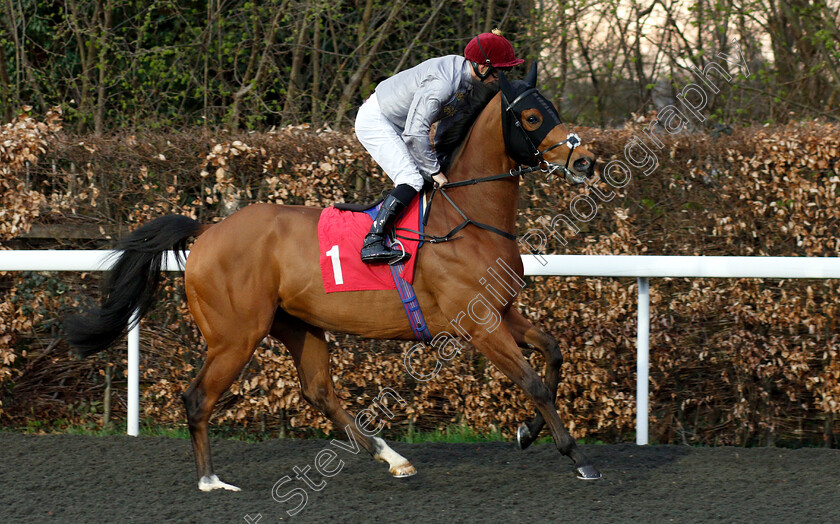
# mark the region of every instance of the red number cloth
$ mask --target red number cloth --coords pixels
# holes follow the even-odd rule
[[[369,231],[373,220],[367,213],[337,210],[332,206],[323,211],[319,220],[318,231],[322,279],[327,293],[345,291],[396,289],[388,263],[367,264],[361,261],[360,252],[364,238]],[[397,220],[396,226],[419,230],[419,199],[415,197],[412,203]],[[407,252],[412,255],[400,276],[409,283],[413,283],[413,275],[419,242],[411,240],[399,239]],[[397,232],[402,236],[416,238],[418,234],[407,232]]]

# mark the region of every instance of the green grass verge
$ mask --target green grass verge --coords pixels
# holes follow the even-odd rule
[[[51,422],[31,421],[26,426],[16,427],[1,427],[0,431],[30,434],[61,434],[99,436],[111,436],[126,435],[126,425],[124,421],[111,424],[105,429],[94,423],[88,424],[71,424],[65,420],[56,420]],[[176,427],[153,424],[149,421],[141,421],[139,428],[139,436],[162,437],[184,439],[190,439],[189,432],[187,426]],[[265,440],[276,436],[248,431],[244,428],[230,427],[211,427],[211,438],[215,438],[253,442]]]
[[[478,432],[469,427],[458,425],[451,425],[442,430],[428,431],[414,431],[411,426],[408,432],[397,436],[394,440],[407,443],[468,443],[491,442],[509,442],[510,438],[505,436],[498,431],[484,432]]]
[[[511,442],[511,438],[497,431],[479,432],[469,427],[454,424],[445,428],[432,431],[415,431],[411,426],[407,432],[379,435],[394,441],[408,443],[470,443],[493,442]],[[71,424],[65,420],[48,421],[33,421],[22,427],[0,427],[0,431],[34,434],[62,434],[100,436],[126,435],[126,426],[124,421],[113,423],[107,428],[103,428],[96,424]],[[277,432],[256,432],[247,428],[236,426],[210,426],[211,438],[255,442],[281,438]],[[140,423],[140,436],[189,439],[188,428],[157,425],[147,420]],[[316,439],[347,438],[344,434],[329,435],[321,431],[309,430],[302,434],[294,434],[289,438],[312,438]],[[534,443],[538,445],[552,442],[550,435],[545,434]],[[580,440],[581,444],[602,443],[595,441],[586,441]]]

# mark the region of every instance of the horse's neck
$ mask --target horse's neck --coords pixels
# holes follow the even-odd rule
[[[516,167],[515,162],[506,154],[501,122],[501,96],[497,95],[488,104],[479,116],[469,133],[461,150],[455,159],[447,175],[448,179],[453,182],[505,173]],[[519,177],[511,177],[498,181],[480,183],[451,190],[449,194],[467,217],[473,220],[486,223],[515,234],[515,228],[519,190]]]

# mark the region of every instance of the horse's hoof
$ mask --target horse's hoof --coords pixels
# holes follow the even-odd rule
[[[587,465],[576,468],[576,474],[578,479],[585,480],[597,480],[602,477],[601,473],[592,465]]]
[[[221,489],[232,491],[242,491],[239,487],[222,482],[216,474],[209,476],[205,476],[200,479],[198,485],[199,490],[205,492]]]
[[[395,478],[405,478],[410,477],[416,474],[417,472],[413,465],[409,463],[404,464],[392,467],[389,471],[391,475]]]
[[[518,445],[521,450],[524,450],[530,446],[534,439],[529,429],[525,423],[522,423],[519,427],[516,434],[517,440]]]

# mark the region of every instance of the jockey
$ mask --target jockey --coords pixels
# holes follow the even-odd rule
[[[401,251],[388,248],[384,242],[386,232],[423,186],[425,178],[443,186],[448,180],[442,172],[430,141],[430,127],[456,110],[456,106],[472,93],[476,83],[492,85],[498,81],[498,70],[507,70],[524,62],[516,57],[512,44],[497,31],[477,35],[467,45],[462,56],[452,55],[431,59],[381,82],[359,110],[355,122],[355,131],[358,139],[376,162],[393,181],[396,186],[384,200],[365,240],[361,252],[361,259],[366,263],[385,262],[392,263],[404,261],[410,256]]]

